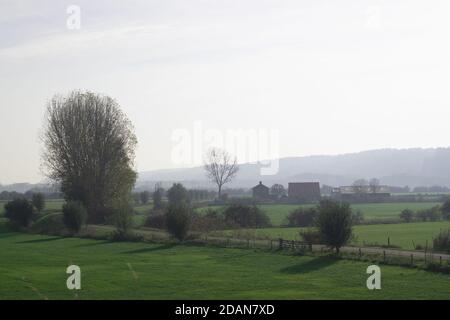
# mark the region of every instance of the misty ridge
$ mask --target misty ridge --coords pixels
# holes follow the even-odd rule
[[[228,187],[234,187],[247,188],[252,187],[260,180],[267,184],[276,183],[286,184],[290,182],[301,181],[318,181],[323,185],[339,186],[350,185],[357,179],[363,178],[367,179],[378,178],[383,185],[403,187],[431,186],[435,185],[450,186],[450,148],[413,148],[409,149],[383,149],[336,155],[322,155],[298,157],[279,158],[279,169],[276,175],[260,175],[261,164],[241,164],[236,178]],[[136,187],[151,187],[154,182],[169,182],[182,181],[187,187],[212,187],[205,177],[203,166],[191,168],[160,170],[140,172]]]

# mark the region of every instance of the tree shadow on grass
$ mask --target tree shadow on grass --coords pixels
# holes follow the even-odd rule
[[[15,242],[17,244],[37,243],[44,242],[48,242],[58,240],[64,239],[64,237],[54,237],[50,238],[36,239],[23,241]]]
[[[94,242],[92,242],[78,245],[75,247],[88,247],[107,244],[112,244],[113,242],[106,240],[103,241],[97,240]]]
[[[124,252],[122,253],[129,254],[135,254],[151,252],[159,251],[164,250],[168,250],[178,245],[176,244],[165,244],[163,245],[150,247],[133,250]]]
[[[290,274],[299,274],[317,271],[324,268],[328,267],[336,263],[339,260],[329,257],[318,257],[316,258],[303,263],[281,269],[280,272]]]

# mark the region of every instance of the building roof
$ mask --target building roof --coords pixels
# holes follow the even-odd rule
[[[265,188],[269,189],[269,187],[268,187],[261,183],[263,182],[261,180],[258,185],[255,186],[251,189],[260,189],[262,188],[267,189]]]

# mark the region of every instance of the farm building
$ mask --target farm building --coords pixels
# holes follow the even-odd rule
[[[253,198],[266,199],[270,198],[269,197],[269,187],[266,186],[262,184],[261,180],[259,183],[259,184],[252,188],[253,196]]]
[[[315,202],[320,200],[321,196],[320,190],[320,186],[319,182],[297,182],[293,183],[288,183],[288,199],[304,202]]]
[[[391,195],[387,186],[378,186],[374,189],[369,186],[343,186],[334,189],[332,195],[333,198],[340,201],[363,203],[385,202],[390,200]]]

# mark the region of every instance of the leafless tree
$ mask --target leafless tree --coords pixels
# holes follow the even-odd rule
[[[74,91],[67,96],[55,96],[48,104],[42,140],[45,148],[42,158],[42,163],[47,176],[61,185],[61,189],[67,200],[81,201],[87,209],[89,222],[102,222],[111,214],[115,204],[122,202],[128,197],[135,182],[136,174],[133,169],[134,152],[137,141],[131,123],[114,100],[109,97],[89,92]]]
[[[215,183],[218,187],[218,198],[221,199],[221,193],[223,185],[232,181],[232,180],[236,175],[239,169],[237,163],[237,158],[232,159],[231,155],[227,151],[216,148],[212,148],[207,152],[204,166],[207,176],[211,182]]]

